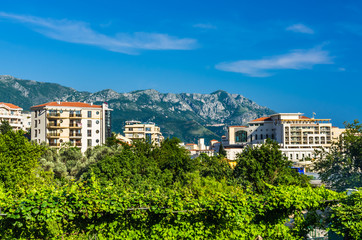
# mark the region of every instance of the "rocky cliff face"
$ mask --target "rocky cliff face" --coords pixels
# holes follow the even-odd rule
[[[56,100],[67,101],[82,101],[98,103],[107,102],[114,111],[112,117],[113,127],[113,131],[122,132],[124,121],[129,120],[152,121],[157,123],[166,137],[176,136],[185,141],[196,141],[197,138],[204,137],[208,140],[212,138],[219,139],[224,130],[223,125],[237,125],[244,124],[252,119],[274,113],[273,111],[266,107],[261,106],[239,94],[230,94],[221,90],[209,94],[187,93],[176,94],[172,93],[161,93],[153,89],[136,91],[128,93],[118,93],[110,89],[103,90],[95,93],[84,92],[80,92],[73,89],[52,83],[47,83],[18,79],[11,76],[4,75],[0,76],[0,101],[10,102],[20,106],[27,110],[34,105]],[[218,127],[210,127],[210,125],[218,125]]]

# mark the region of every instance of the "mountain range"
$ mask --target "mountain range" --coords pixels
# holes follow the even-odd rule
[[[109,89],[104,90],[93,93],[84,91],[78,91],[72,88],[53,83],[40,82],[20,79],[7,75],[0,75],[0,102],[7,102],[12,103],[21,107],[25,110],[30,110],[31,106],[53,101],[71,101],[92,102],[96,105],[106,101],[113,110],[112,115],[112,131],[122,133],[125,120],[138,120],[144,122],[155,122],[161,129],[161,131],[165,137],[177,137],[186,142],[196,142],[198,138],[203,137],[207,140],[218,139],[225,134],[226,126],[231,125],[242,125],[253,119],[274,113],[274,111],[266,107],[257,104],[251,100],[239,94],[230,94],[223,90],[219,90],[209,94],[187,93],[161,93],[152,89],[135,91],[127,93],[119,93],[113,90]]]

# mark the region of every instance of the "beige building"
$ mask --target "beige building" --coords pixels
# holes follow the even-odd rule
[[[340,138],[346,129],[342,128],[340,128],[333,126],[332,129],[332,142],[336,143],[337,142],[338,142]]]
[[[10,103],[8,103],[0,102],[0,123],[1,125],[1,121],[8,121],[13,130],[17,130],[24,129],[23,125],[23,121],[22,108]]]
[[[230,126],[228,129],[228,145],[243,148],[248,145],[260,144],[264,143],[267,138],[272,139],[276,141],[280,144],[281,150],[289,160],[293,161],[297,164],[308,164],[311,162],[305,162],[306,159],[313,159],[315,156],[315,150],[323,147],[330,148],[332,141],[332,124],[330,123],[330,119],[318,119],[305,117],[302,113],[280,113],[256,119],[248,123],[248,126]]]
[[[151,142],[157,145],[160,145],[164,138],[161,132],[160,133],[160,128],[154,123],[142,123],[139,121],[126,121],[126,123],[124,133],[125,137],[132,140],[139,140],[143,139],[149,142]]]
[[[99,145],[104,144],[107,138],[111,136],[111,113],[112,109],[108,108],[108,104],[96,105],[79,102],[61,102],[51,102],[31,107],[31,114],[32,124],[31,139],[39,143],[44,142],[48,144],[52,147],[60,147],[62,144],[69,143],[80,148],[82,152],[85,152],[87,148]]]

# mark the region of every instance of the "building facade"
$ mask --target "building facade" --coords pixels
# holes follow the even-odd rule
[[[22,108],[10,103],[8,103],[0,102],[0,123],[1,125],[1,121],[8,121],[13,130],[17,130],[24,129],[23,122]]]
[[[139,121],[126,121],[126,123],[124,133],[125,137],[132,140],[132,141],[136,140],[140,140],[143,139],[154,144],[159,145],[160,145],[164,138],[161,132],[160,133],[160,128],[154,123],[142,123]]]
[[[322,147],[330,147],[332,142],[332,124],[330,123],[330,119],[318,119],[305,117],[302,113],[279,113],[265,117],[259,118],[249,122],[247,126],[230,126],[228,129],[228,145],[233,146],[238,146],[242,148],[249,145],[260,144],[264,143],[267,138],[272,139],[279,143],[281,150],[288,159],[294,162],[302,164],[310,164],[304,160],[309,160],[315,158],[315,150]]]
[[[31,139],[39,143],[45,142],[52,147],[59,147],[63,144],[68,143],[72,146],[80,147],[82,152],[85,152],[87,148],[99,145],[104,144],[107,138],[111,136],[111,113],[112,109],[108,108],[108,105],[105,103],[101,105],[93,105],[92,103],[72,102],[56,102],[51,102],[31,107],[31,114],[32,124]]]

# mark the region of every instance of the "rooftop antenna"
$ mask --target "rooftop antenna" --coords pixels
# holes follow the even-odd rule
[[[312,119],[316,119],[315,118],[316,113],[314,112],[312,113],[313,115]]]

